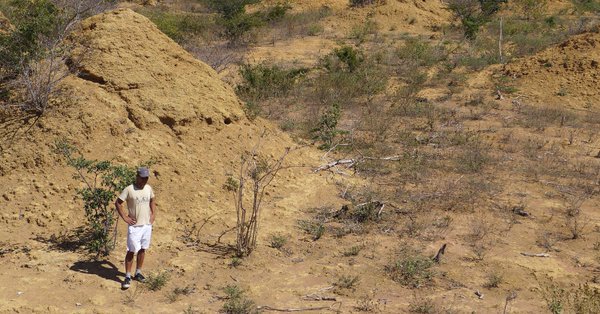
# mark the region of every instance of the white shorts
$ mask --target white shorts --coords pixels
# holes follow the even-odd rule
[[[130,252],[137,253],[141,249],[148,249],[151,241],[152,225],[142,225],[138,226],[128,226],[127,245],[127,250]]]

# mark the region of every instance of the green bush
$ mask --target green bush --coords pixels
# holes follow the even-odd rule
[[[471,40],[476,38],[480,28],[489,21],[491,17],[499,11],[501,4],[507,2],[507,0],[449,0],[447,3],[448,7],[460,21],[466,38]]]
[[[206,32],[211,28],[215,21],[205,16],[198,16],[190,14],[180,13],[172,13],[159,10],[142,10],[139,12],[149,18],[159,29],[162,32],[178,43],[181,43],[190,37],[196,35]]]
[[[282,97],[287,95],[297,81],[309,71],[305,68],[293,69],[285,69],[277,65],[269,65],[266,63],[261,63],[256,65],[243,64],[240,68],[239,72],[242,78],[242,82],[236,88],[237,95],[247,101],[259,101],[274,97]]]
[[[353,246],[343,251],[342,254],[345,257],[353,256],[357,256],[359,253],[363,248],[363,246]]]
[[[333,49],[333,52],[323,59],[321,62],[322,67],[331,72],[336,72],[340,71],[345,72],[355,72],[359,67],[365,60],[364,56],[362,52],[350,46],[341,46],[343,47]]]
[[[302,230],[311,235],[313,240],[315,241],[321,238],[323,235],[325,231],[325,227],[322,222],[318,221],[300,220],[298,222],[298,227]]]
[[[280,234],[272,234],[269,239],[270,245],[272,248],[279,249],[283,247],[287,242],[288,241],[288,237],[284,235]]]
[[[381,63],[379,59],[366,57],[363,52],[355,48],[348,46],[343,46],[335,50],[320,60],[320,66],[324,71],[319,72],[319,74],[311,83],[314,87],[314,94],[313,96],[318,103],[328,105],[336,103],[346,106],[361,100],[365,96],[367,103],[370,103],[375,96],[385,90],[389,77],[387,70]]]
[[[252,13],[246,13],[246,5],[256,4],[261,0],[202,0],[203,3],[220,15],[220,19],[218,23],[223,27],[223,36],[228,40],[231,45],[238,45],[246,43],[250,40],[249,35],[251,31],[268,23],[273,23],[283,19],[287,11],[292,8],[287,4],[278,3],[264,11],[260,11]]]
[[[343,131],[337,129],[337,125],[341,114],[341,109],[339,104],[335,103],[328,109],[322,115],[318,123],[317,127],[311,130],[313,134],[313,139],[321,141],[322,143],[319,147],[319,149],[328,149],[332,147],[334,140],[338,135],[343,133]]]
[[[8,69],[14,71],[19,64],[40,58],[44,48],[40,46],[40,38],[51,36],[56,27],[60,21],[59,8],[54,5],[52,1],[48,0],[38,0],[34,1],[22,0],[10,0],[10,11],[4,12],[15,28],[11,33],[0,34],[0,63],[5,71]]]
[[[431,258],[425,257],[413,250],[407,249],[402,249],[399,255],[402,257],[385,267],[386,271],[393,280],[401,284],[414,288],[418,288],[428,283],[433,277],[434,272],[430,269],[434,264]]]
[[[338,279],[333,285],[337,288],[340,289],[351,289],[355,287],[358,283],[360,281],[359,276],[341,275]]]
[[[428,42],[419,38],[411,38],[405,41],[404,46],[398,49],[397,54],[402,63],[413,63],[422,66],[431,66],[445,60],[447,53],[442,45],[433,46]]]
[[[226,314],[249,314],[258,313],[255,303],[250,299],[245,296],[245,291],[236,285],[229,285],[224,288],[227,300],[223,305],[222,312]]]
[[[261,0],[200,0],[207,6],[221,15],[226,19],[231,19],[238,15],[246,13],[245,8],[247,5],[259,3]]]
[[[160,271],[156,273],[151,273],[146,280],[145,284],[148,289],[152,291],[158,291],[162,289],[167,283],[170,277],[168,272],[166,271]]]
[[[286,14],[292,7],[287,3],[277,3],[277,4],[267,9],[263,14],[263,20],[267,21],[268,22],[276,22],[282,20]]]
[[[59,140],[55,145],[55,151],[67,159],[67,164],[75,169],[78,173],[75,177],[81,180],[85,187],[77,190],[77,194],[81,197],[84,202],[84,207],[87,224],[87,230],[86,235],[90,238],[85,241],[90,252],[96,253],[96,257],[102,255],[107,256],[114,247],[111,242],[111,230],[116,218],[114,208],[112,205],[116,197],[125,187],[134,182],[135,178],[135,167],[131,167],[123,165],[115,165],[109,161],[98,161],[85,159],[77,149],[71,145],[65,140]]]

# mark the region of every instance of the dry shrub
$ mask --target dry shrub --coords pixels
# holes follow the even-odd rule
[[[519,111],[521,115],[520,124],[524,127],[529,128],[533,128],[537,130],[542,130],[551,126],[557,126],[561,127],[566,126],[577,126],[578,119],[577,115],[563,108],[555,106],[556,107],[542,106],[522,105]]]
[[[398,259],[385,266],[385,269],[389,276],[395,281],[411,288],[418,288],[428,284],[434,278],[434,273],[431,267],[435,264],[431,258],[424,256],[418,251],[406,246],[401,246],[397,255]]]
[[[349,0],[349,3],[351,7],[362,7],[364,6],[376,4],[381,5],[386,3],[386,0]]]

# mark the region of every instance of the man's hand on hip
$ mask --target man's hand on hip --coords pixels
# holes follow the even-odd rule
[[[124,220],[128,225],[134,225],[136,224],[136,220],[128,216],[126,216],[125,215]]]

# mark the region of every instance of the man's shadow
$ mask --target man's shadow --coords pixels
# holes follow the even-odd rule
[[[93,274],[101,277],[108,280],[112,280],[120,283],[123,281],[117,276],[125,276],[124,272],[120,272],[116,266],[112,263],[108,261],[78,261],[73,264],[70,268],[71,270],[87,274]]]

